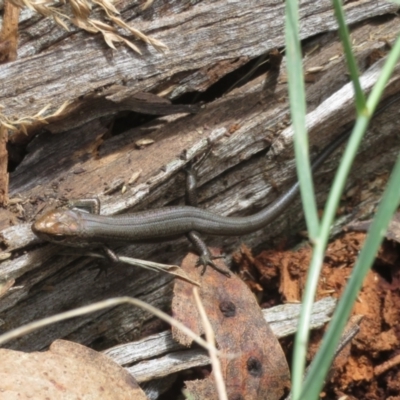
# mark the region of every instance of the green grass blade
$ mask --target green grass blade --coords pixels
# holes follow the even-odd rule
[[[344,12],[341,0],[333,0],[336,18],[339,26],[339,35],[343,46],[348,67],[353,84],[355,92],[355,99],[357,114],[359,114],[365,107],[365,98],[359,79],[359,73],[357,63],[353,53],[351,43],[349,30],[346,24]]]
[[[400,203],[400,155],[396,163],[376,216],[373,221],[371,226],[365,243],[357,261],[350,279],[332,319],[327,333],[324,338],[321,348],[314,360],[304,384],[304,389],[300,398],[302,400],[308,400],[317,399],[330,365],[334,351],[336,347],[342,331],[351,312],[354,303],[360,290],[365,276],[369,270],[373,262],[391,218]]]
[[[373,222],[370,233],[354,269],[354,272],[346,288],[330,326],[304,384],[300,399],[307,400],[317,399],[332,360],[333,353],[339,341],[341,332],[346,322],[357,294],[363,278],[373,262],[376,252],[369,250],[378,248],[385,228],[398,203],[396,190],[400,190],[400,178],[398,169],[400,161],[398,160],[376,217],[377,221]],[[400,37],[395,43],[386,61],[381,74],[368,99],[366,108],[358,118],[333,184],[321,224],[321,236],[316,243],[307,283],[306,295],[316,286],[317,278],[321,266],[330,229],[345,182],[356,152],[372,115],[377,106],[379,100],[400,55]],[[301,336],[299,340],[304,340],[302,331]],[[378,229],[374,234],[372,229]],[[388,202],[395,201],[394,205]]]
[[[359,109],[359,114],[355,126],[344,155],[329,196],[320,228],[319,237],[314,240],[315,245],[312,259],[309,270],[303,302],[302,312],[300,318],[298,331],[295,340],[295,345],[293,359],[292,391],[294,400],[299,399],[300,393],[299,388],[305,366],[306,349],[308,344],[310,315],[326,247],[328,240],[330,228],[351,166],[360,143],[366,130],[368,124],[382,94],[384,88],[393,70],[398,57],[397,48],[398,43],[397,41],[385,64],[382,73],[372,91],[366,107]],[[345,48],[349,47],[346,53],[349,66],[353,65],[354,69],[353,73],[358,82],[358,74],[351,50],[349,37],[347,28],[341,30],[341,35]],[[345,26],[344,21],[343,10],[339,6],[337,14],[342,20],[339,24]],[[318,397],[318,393],[313,393],[311,397],[307,400]],[[362,101],[358,99],[357,106],[360,107],[360,103],[364,103],[362,94]],[[360,83],[354,83],[357,92],[357,86]],[[323,370],[318,365],[315,369]],[[307,386],[307,394],[311,395]],[[317,381],[313,383],[317,386]],[[323,381],[318,383],[321,385]],[[341,5],[340,1],[337,4]],[[330,360],[326,363],[329,364]]]
[[[311,238],[315,237],[318,233],[319,227],[319,222],[311,170],[307,132],[305,118],[306,112],[305,93],[302,63],[302,56],[299,37],[298,18],[298,1],[286,0],[286,20],[285,25],[286,47],[287,69],[289,88],[289,97],[293,129],[294,131],[294,142],[298,177],[300,184],[302,202],[308,231]]]

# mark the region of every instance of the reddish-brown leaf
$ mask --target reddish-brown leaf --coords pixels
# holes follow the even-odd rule
[[[243,282],[235,274],[228,278],[212,269],[208,268],[204,276],[200,276],[200,271],[194,267],[198,257],[190,253],[182,262],[182,267],[192,279],[197,279],[201,284],[200,295],[205,309],[214,331],[218,348],[225,353],[234,354],[235,358],[221,358],[221,367],[229,399],[252,399],[275,400],[280,399],[289,383],[289,371],[284,354],[278,341],[265,321],[262,315],[261,310],[254,296]],[[172,307],[173,316],[199,334],[203,333],[202,324],[193,297],[193,286],[178,279],[175,283]],[[217,399],[213,375],[211,374],[207,379],[186,382],[187,389],[197,399]],[[173,329],[173,334],[176,340],[187,346],[191,345],[191,340]],[[218,259],[216,264],[221,268],[228,268]]]

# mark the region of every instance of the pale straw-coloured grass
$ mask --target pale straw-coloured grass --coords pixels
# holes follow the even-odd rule
[[[28,8],[46,17],[51,18],[60,26],[65,30],[69,30],[68,22],[90,33],[101,33],[105,41],[109,47],[116,49],[115,44],[119,42],[128,46],[137,53],[141,54],[140,49],[130,40],[120,35],[117,28],[119,27],[126,31],[137,39],[142,41],[160,51],[164,52],[168,50],[167,46],[157,39],[153,38],[130,26],[119,17],[119,12],[115,7],[112,0],[62,0],[58,1],[48,0],[9,0],[11,3],[20,8]],[[90,17],[92,10],[97,4],[106,14],[107,18],[115,25],[111,25],[106,22],[97,20]],[[148,0],[142,5],[142,9],[148,8],[152,4],[153,0]]]
[[[140,49],[130,40],[120,35],[117,28],[118,27],[124,30],[137,39],[155,48],[156,50],[164,52],[168,50],[167,46],[160,41],[156,39],[146,35],[137,29],[129,25],[119,17],[119,13],[111,0],[15,0],[7,0],[21,9],[26,7],[46,17],[51,18],[60,26],[65,30],[69,30],[68,23],[71,23],[79,28],[91,33],[101,33],[105,41],[109,47],[116,49],[115,43],[121,43],[128,46],[137,53],[141,54]],[[26,134],[29,127],[35,123],[48,124],[47,120],[61,114],[71,102],[66,102],[54,112],[49,115],[45,113],[52,105],[48,105],[32,116],[15,118],[4,115],[2,111],[3,108],[0,104],[0,125],[1,125],[12,131],[21,131]],[[90,17],[92,10],[96,6],[100,7],[106,14],[107,20],[111,22],[114,26],[107,23]],[[141,5],[143,10],[151,6],[153,0],[147,0]]]
[[[0,104],[0,124],[11,131],[15,132],[20,131],[27,135],[28,131],[28,128],[35,123],[41,123],[44,125],[48,123],[47,120],[50,118],[55,117],[61,114],[67,107],[71,103],[70,101],[66,101],[54,112],[48,115],[44,116],[45,112],[52,106],[50,104],[45,106],[38,112],[35,115],[31,116],[16,118],[12,118],[8,117],[2,113],[3,106]]]

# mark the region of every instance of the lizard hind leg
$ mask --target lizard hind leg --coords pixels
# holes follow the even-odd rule
[[[188,238],[192,243],[199,255],[199,258],[196,264],[196,267],[202,267],[201,276],[206,272],[207,265],[219,272],[228,277],[232,277],[231,276],[230,272],[217,266],[213,261],[214,260],[220,258],[224,258],[224,256],[213,256],[205,243],[198,232],[194,231],[190,231],[187,235]]]
[[[227,277],[231,276],[230,272],[224,269],[219,268],[212,260],[219,258],[225,258],[222,256],[213,256],[205,243],[201,237],[200,233],[196,231],[191,231],[187,233],[187,238],[191,241],[199,256],[198,262],[196,263],[196,267],[202,266],[201,276],[205,274],[208,265],[209,266]],[[210,153],[212,149],[211,145],[206,152],[196,161],[191,163],[189,167],[185,169],[186,175],[186,203],[194,207],[198,207],[197,188],[197,170],[202,163]]]

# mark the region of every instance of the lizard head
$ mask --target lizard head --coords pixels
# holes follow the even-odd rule
[[[40,238],[46,241],[69,246],[76,246],[81,247],[87,244],[81,237],[84,231],[82,228],[82,224],[79,212],[72,210],[52,210],[39,217],[32,225],[32,231]]]

